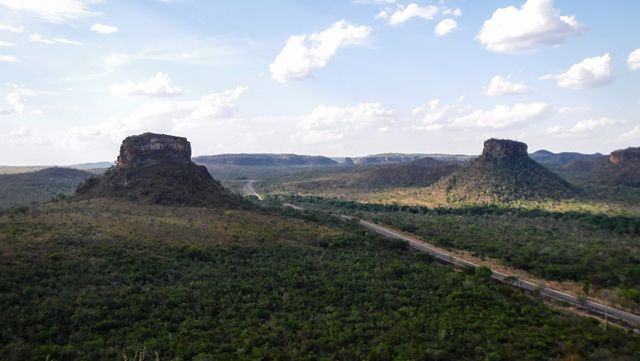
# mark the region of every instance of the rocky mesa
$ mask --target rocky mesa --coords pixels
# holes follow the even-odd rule
[[[197,165],[191,161],[191,145],[186,138],[162,134],[145,133],[140,135],[127,137],[122,143],[115,167],[107,171],[103,176],[90,179],[80,185],[76,193],[76,198],[117,198],[154,204],[211,207],[221,207],[234,206],[240,204],[240,199],[225,188],[211,176],[205,167]]]
[[[513,140],[501,139],[490,139],[485,141],[481,156],[469,163],[434,186],[434,192],[446,197],[449,201],[506,202],[524,199],[529,200],[556,199],[572,197],[578,193],[578,189],[529,157],[527,144]]]
[[[127,137],[123,142],[120,148],[120,152],[116,163],[118,168],[133,168],[166,163],[181,164],[187,164],[191,162],[191,145],[187,138],[161,134],[146,133],[141,135]]]
[[[613,164],[617,164],[632,163],[640,164],[640,147],[636,147],[632,148],[628,148],[621,150],[617,150],[612,152],[609,157],[609,161]]]
[[[498,161],[503,160],[509,160],[529,158],[528,153],[528,148],[527,144],[518,141],[503,139],[496,139],[492,138],[484,142],[484,145],[482,153],[480,157],[483,160],[494,160]]]

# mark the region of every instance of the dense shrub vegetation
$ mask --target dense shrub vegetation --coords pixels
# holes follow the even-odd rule
[[[74,169],[54,167],[25,173],[15,174],[0,174],[0,209],[6,209],[14,206],[27,205],[48,201],[53,197],[70,195],[74,193],[77,185],[94,174]]]
[[[318,214],[304,215],[325,225],[283,216],[247,212],[93,203],[48,206],[42,209],[0,216],[0,355],[5,360],[113,360],[144,348],[152,360],[156,351],[162,360],[475,360],[606,359],[633,360],[640,352],[640,338],[618,329],[604,330],[596,320],[558,313],[521,292],[493,283],[481,275],[458,272],[431,262],[430,257],[409,252],[403,244],[340,228]]]
[[[611,216],[581,212],[555,212],[542,209],[523,209],[492,206],[476,206],[460,208],[433,208],[392,205],[369,204],[318,197],[291,196],[284,198],[293,202],[338,209],[344,212],[363,212],[366,217],[417,235],[437,245],[452,249],[467,250],[481,256],[494,258],[547,279],[558,280],[587,281],[596,287],[622,287],[629,296],[640,290],[640,218],[629,216]],[[637,297],[626,297],[633,300]]]

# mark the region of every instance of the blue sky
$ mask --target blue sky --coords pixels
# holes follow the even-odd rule
[[[405,1],[398,0],[324,1],[240,1],[152,0],[123,1],[71,0],[0,0],[0,160],[0,164],[64,164],[113,159],[124,136],[150,131],[187,136],[196,154],[252,152],[290,152],[336,156],[356,156],[379,152],[450,153],[478,154],[486,137],[516,138],[528,143],[531,151],[544,148],[554,151],[608,152],[640,143],[640,32],[638,1],[567,0]]]

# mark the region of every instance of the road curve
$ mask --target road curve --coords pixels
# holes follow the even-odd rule
[[[635,328],[640,328],[640,316],[618,309],[595,302],[587,300],[582,300],[575,296],[524,280],[517,279],[502,273],[498,272],[492,270],[492,278],[500,282],[508,284],[526,290],[536,292],[547,298],[570,304],[603,318],[606,320],[616,321]],[[472,268],[478,267],[479,265],[454,256],[447,252],[415,238],[407,236],[395,230],[363,220],[358,220],[358,224],[369,230],[379,234],[388,238],[398,239],[406,241],[411,248],[427,253],[442,261],[459,267]]]
[[[254,196],[258,198],[258,199],[262,201],[263,197],[262,196],[258,194],[253,185],[258,180],[246,180],[242,192],[246,195]]]

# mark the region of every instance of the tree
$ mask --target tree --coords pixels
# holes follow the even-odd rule
[[[480,266],[476,268],[475,272],[478,277],[481,278],[487,279],[490,278],[493,273],[491,269],[485,266]]]

